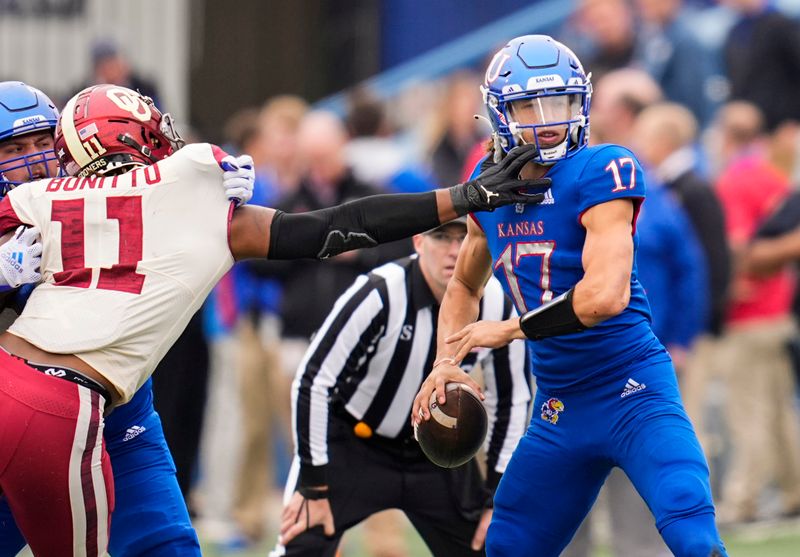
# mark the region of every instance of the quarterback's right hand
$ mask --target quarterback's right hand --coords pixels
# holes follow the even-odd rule
[[[19,287],[23,284],[39,282],[42,278],[40,273],[42,246],[40,232],[34,227],[19,226],[12,237],[0,247],[0,285],[13,288]]]
[[[299,492],[295,490],[290,501],[283,509],[281,520],[279,543],[284,546],[298,535],[315,526],[322,525],[326,536],[332,536],[335,532],[334,519],[328,498],[308,499]]]
[[[436,393],[439,404],[444,404],[446,400],[446,384],[452,382],[464,383],[471,388],[484,400],[485,396],[480,387],[471,377],[458,366],[453,358],[440,358],[434,365],[432,370],[421,386],[420,390],[414,399],[411,416],[412,426],[430,418],[430,402],[432,393]]]
[[[538,155],[538,148],[533,144],[514,147],[499,163],[489,165],[475,179],[449,188],[455,210],[460,215],[476,211],[492,211],[498,207],[514,203],[532,204],[541,203],[544,199],[544,193],[551,184],[551,178],[527,179],[519,179],[519,174],[524,166]],[[531,188],[538,191],[528,192]]]

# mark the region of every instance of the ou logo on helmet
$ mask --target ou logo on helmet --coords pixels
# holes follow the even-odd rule
[[[108,90],[106,94],[109,99],[121,109],[131,113],[134,117],[143,122],[150,121],[152,114],[149,104],[145,103],[141,96],[128,90],[120,88],[113,88]]]

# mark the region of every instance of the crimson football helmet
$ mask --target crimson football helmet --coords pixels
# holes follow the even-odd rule
[[[170,155],[185,144],[175,129],[172,117],[158,109],[150,98],[128,88],[109,84],[88,87],[68,101],[61,114],[55,133],[55,151],[65,172],[71,176],[104,175],[124,172],[133,166],[150,165]]]

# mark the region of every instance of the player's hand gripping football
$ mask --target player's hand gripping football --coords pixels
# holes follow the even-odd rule
[[[492,211],[498,207],[514,203],[535,204],[544,201],[544,193],[551,184],[550,178],[528,179],[520,179],[519,175],[525,165],[538,155],[538,148],[532,144],[515,147],[499,162],[495,164],[482,165],[482,171],[475,179],[449,188],[456,212],[460,215],[476,211]]]
[[[237,207],[245,204],[252,198],[255,178],[255,173],[253,160],[251,156],[247,155],[243,155],[236,157],[229,155],[222,159],[221,166],[224,170],[223,177],[223,183],[228,199],[235,202]]]
[[[411,417],[412,426],[430,418],[430,402],[432,393],[436,393],[438,403],[443,405],[446,401],[446,384],[452,382],[464,383],[475,391],[482,400],[486,399],[482,389],[471,377],[458,366],[459,361],[451,357],[444,357],[436,361],[431,372],[422,384],[420,390],[414,400]]]
[[[42,278],[40,273],[41,259],[43,248],[40,234],[38,229],[34,227],[19,226],[13,236],[0,247],[0,286],[15,288],[28,283],[38,283]]]
[[[463,360],[474,348],[489,348],[493,349],[505,346],[514,340],[526,338],[520,327],[518,317],[502,321],[480,321],[472,323],[455,333],[445,338],[446,343],[455,346],[454,360],[459,361]]]
[[[325,536],[332,536],[335,532],[333,513],[327,497],[312,499],[307,498],[298,491],[294,491],[290,502],[284,507],[281,518],[280,537],[280,544],[285,546],[298,535],[316,526],[323,525]]]

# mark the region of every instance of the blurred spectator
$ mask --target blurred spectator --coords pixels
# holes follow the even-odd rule
[[[706,397],[710,380],[718,374],[717,357],[717,339],[722,333],[731,269],[730,255],[727,242],[723,212],[719,201],[710,185],[696,171],[696,153],[693,146],[697,133],[697,122],[687,108],[673,103],[662,103],[646,108],[638,118],[634,133],[637,144],[637,154],[642,162],[653,170],[655,176],[673,196],[686,213],[702,248],[707,273],[703,296],[708,302],[708,317],[702,325],[702,334],[695,341],[689,353],[684,355],[673,347],[670,351],[681,379],[681,388],[684,404],[706,452],[713,453],[705,425]],[[682,312],[685,308],[676,302],[675,309]],[[684,244],[679,238],[675,245]],[[690,299],[689,304],[693,309],[695,305]],[[675,284],[683,282],[678,277]]]
[[[687,108],[675,103],[662,103],[646,108],[639,116],[634,131],[637,155],[641,161],[653,169],[654,175],[672,194],[685,211],[702,247],[707,263],[708,273],[706,289],[709,306],[708,318],[703,328],[711,334],[717,336],[722,332],[731,268],[730,255],[725,234],[724,217],[720,202],[710,184],[696,172],[697,158],[694,143],[697,137],[697,122]]]
[[[715,102],[712,97],[715,83],[721,78],[716,73],[711,55],[688,27],[682,15],[683,0],[636,0],[641,26],[637,41],[636,62],[658,82],[667,99],[680,103],[688,107],[702,125],[711,118]]]
[[[357,90],[350,97],[346,121],[350,139],[346,149],[347,161],[356,178],[382,190],[394,192],[409,193],[428,191],[436,187],[431,179],[413,166],[410,160],[412,155],[406,151],[393,134],[394,130],[388,120],[383,102],[364,90]]]
[[[595,82],[608,72],[628,66],[633,59],[635,44],[634,15],[628,0],[581,0],[563,33],[563,42],[574,46],[575,52],[582,61],[587,72],[592,72]]]
[[[265,503],[269,502],[270,470],[268,466],[270,449],[283,430],[286,439],[289,429],[289,378],[283,374],[276,355],[280,324],[277,315],[281,298],[280,286],[269,263],[248,261],[237,264],[213,290],[205,317],[211,352],[210,392],[203,431],[202,450],[202,480],[197,491],[203,513],[197,527],[207,538],[225,548],[235,548],[248,545],[263,535],[265,524]],[[256,169],[256,185],[251,203],[276,206],[278,199],[296,189],[300,174],[296,137],[301,120],[307,109],[306,103],[297,97],[283,96],[269,100],[260,111],[246,110],[233,116],[225,127],[226,140],[232,150],[247,152],[253,156]],[[275,475],[283,477],[286,467],[278,466]],[[265,404],[265,396],[269,396],[270,403]]]
[[[137,91],[153,99],[157,107],[164,109],[156,85],[152,82],[143,78],[133,71],[127,59],[122,53],[119,47],[112,39],[102,39],[93,43],[91,49],[92,74],[82,86],[75,89],[77,91],[94,84],[113,84],[123,86]]]
[[[270,487],[277,488],[275,477],[282,478],[290,458],[286,449],[290,436],[289,378],[284,375],[280,367],[279,322],[278,312],[281,291],[279,282],[274,278],[261,276],[256,265],[246,261],[235,264],[233,275],[240,314],[235,333],[239,343],[238,398],[233,402],[241,406],[241,456],[239,469],[234,471],[235,485],[232,515],[239,530],[249,542],[257,541],[263,536],[266,523],[266,507],[271,495],[280,500],[280,490],[270,491]],[[252,203],[271,207],[281,194],[280,188],[269,171],[269,151],[264,144],[265,129],[259,120],[259,109],[245,109],[233,115],[224,127],[228,144],[233,152],[252,154],[256,170],[256,180]],[[285,454],[279,454],[282,446]]]
[[[787,120],[800,121],[800,97],[796,94],[800,87],[800,24],[777,11],[768,0],[718,0],[739,13],[740,18],[730,31],[724,45],[724,57],[731,88],[731,99],[749,101],[756,105],[763,113],[767,129],[771,131]]]
[[[787,345],[795,333],[795,327],[790,311],[795,282],[786,270],[765,278],[758,278],[738,271],[733,278],[726,334],[723,338],[719,363],[725,374],[727,391],[726,412],[732,448],[730,469],[725,480],[718,516],[722,522],[748,521],[757,518],[759,497],[764,486],[773,477],[778,480],[783,498],[783,513],[790,514],[800,513],[800,436],[793,396],[795,390]],[[789,191],[788,180],[767,161],[764,150],[764,120],[757,106],[739,101],[726,104],[715,121],[724,169],[717,182],[717,191],[724,208],[730,245],[735,254],[744,249],[762,223],[786,197]]]
[[[455,74],[448,79],[446,92],[440,99],[439,110],[435,112],[430,143],[431,166],[435,182],[440,187],[452,185],[461,181],[464,164],[475,143],[485,136],[485,130],[478,128],[478,121],[473,117],[477,113],[483,114],[479,85],[482,81],[479,77],[471,73],[464,72]]]
[[[639,234],[639,248],[637,252],[637,264],[639,271],[639,279],[647,294],[651,309],[653,331],[667,349],[673,359],[676,370],[683,369],[686,357],[696,338],[704,328],[707,320],[708,292],[706,261],[693,227],[683,208],[668,189],[656,176],[649,167],[647,177],[647,205],[642,205],[637,222],[637,230]]]
[[[800,183],[800,166],[798,162],[800,154],[800,121],[786,120],[772,132],[769,143],[769,159],[772,164],[793,183]]]
[[[359,274],[376,265],[380,258],[381,250],[373,248],[345,254],[324,262],[312,260],[287,262],[282,268],[284,292],[281,305],[282,329],[282,357],[285,371],[292,376],[307,347],[310,336],[321,324],[337,298]],[[300,159],[304,171],[298,189],[279,203],[278,208],[291,212],[321,209],[350,200],[377,193],[376,189],[356,179],[347,164],[345,154],[348,137],[343,123],[331,112],[315,111],[307,114],[300,123],[297,142]]]
[[[269,99],[262,108],[259,117],[261,155],[252,154],[257,160],[257,177],[261,176],[268,184],[264,188],[276,196],[268,201],[283,197],[295,191],[299,184],[302,171],[298,149],[298,134],[301,122],[308,110],[308,104],[299,97],[291,95],[281,95]],[[254,199],[252,202],[262,204],[260,200]]]
[[[234,497],[237,480],[236,474],[240,468],[243,416],[240,402],[239,349],[235,328],[240,314],[239,301],[234,277],[235,273],[234,269],[226,273],[212,291],[203,309],[203,325],[209,348],[208,395],[204,412],[200,451],[200,477],[191,498],[198,515],[195,525],[201,538],[217,544],[235,546],[244,541],[241,531],[233,519]]]
[[[662,99],[662,93],[658,85],[648,74],[641,70],[627,68],[608,73],[596,82],[592,102],[590,141],[594,144],[611,143],[631,148],[633,128],[636,118],[644,108]]]

